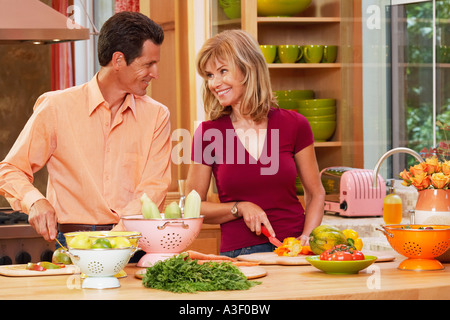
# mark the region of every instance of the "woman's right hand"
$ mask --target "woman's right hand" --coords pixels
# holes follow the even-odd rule
[[[261,225],[264,225],[272,236],[275,237],[275,233],[270,223],[266,214],[263,209],[262,209],[257,205],[251,202],[244,202],[238,202],[238,213],[243,219],[249,229],[259,235],[261,234]]]

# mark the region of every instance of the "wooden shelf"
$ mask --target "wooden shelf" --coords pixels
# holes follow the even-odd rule
[[[222,20],[214,21],[212,22],[212,26],[228,26],[237,25],[241,25],[241,19],[229,19],[227,20]]]
[[[298,69],[319,68],[324,68],[322,69],[331,68],[341,68],[341,64],[339,63],[271,63],[273,64],[268,64],[269,69],[289,69],[294,68]]]
[[[258,17],[256,21],[260,24],[281,23],[309,24],[320,23],[340,23],[342,18],[338,17]]]

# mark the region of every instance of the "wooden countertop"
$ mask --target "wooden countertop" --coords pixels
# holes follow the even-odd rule
[[[177,294],[143,287],[141,280],[134,277],[134,273],[140,269],[130,263],[125,270],[129,275],[125,278],[120,280],[121,287],[116,289],[97,290],[89,289],[81,289],[81,281],[79,275],[27,277],[12,277],[0,276],[0,300],[28,299],[51,300],[55,299],[120,300],[140,299],[159,300],[217,300],[269,300],[278,299],[282,300],[299,299],[389,299],[450,299],[450,264],[446,264],[446,269],[439,271],[430,271],[420,272],[399,270],[397,267],[403,258],[398,256],[395,261],[375,263],[373,269],[363,271],[355,275],[328,275],[310,266],[262,266],[267,270],[268,275],[257,280],[263,283],[248,290],[241,291],[215,292],[202,292],[195,294]]]

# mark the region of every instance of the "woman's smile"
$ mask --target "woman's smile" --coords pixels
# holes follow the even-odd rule
[[[216,91],[218,95],[219,96],[223,96],[230,92],[231,90],[231,88],[227,89],[218,91]]]

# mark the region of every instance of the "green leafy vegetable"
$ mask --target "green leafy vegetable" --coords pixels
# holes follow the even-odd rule
[[[208,262],[200,265],[196,261],[189,258],[184,253],[165,260],[156,262],[152,267],[147,268],[142,281],[145,287],[180,293],[193,293],[199,291],[234,290],[246,290],[260,283],[260,282],[247,280],[244,274],[235,266],[228,262]]]

